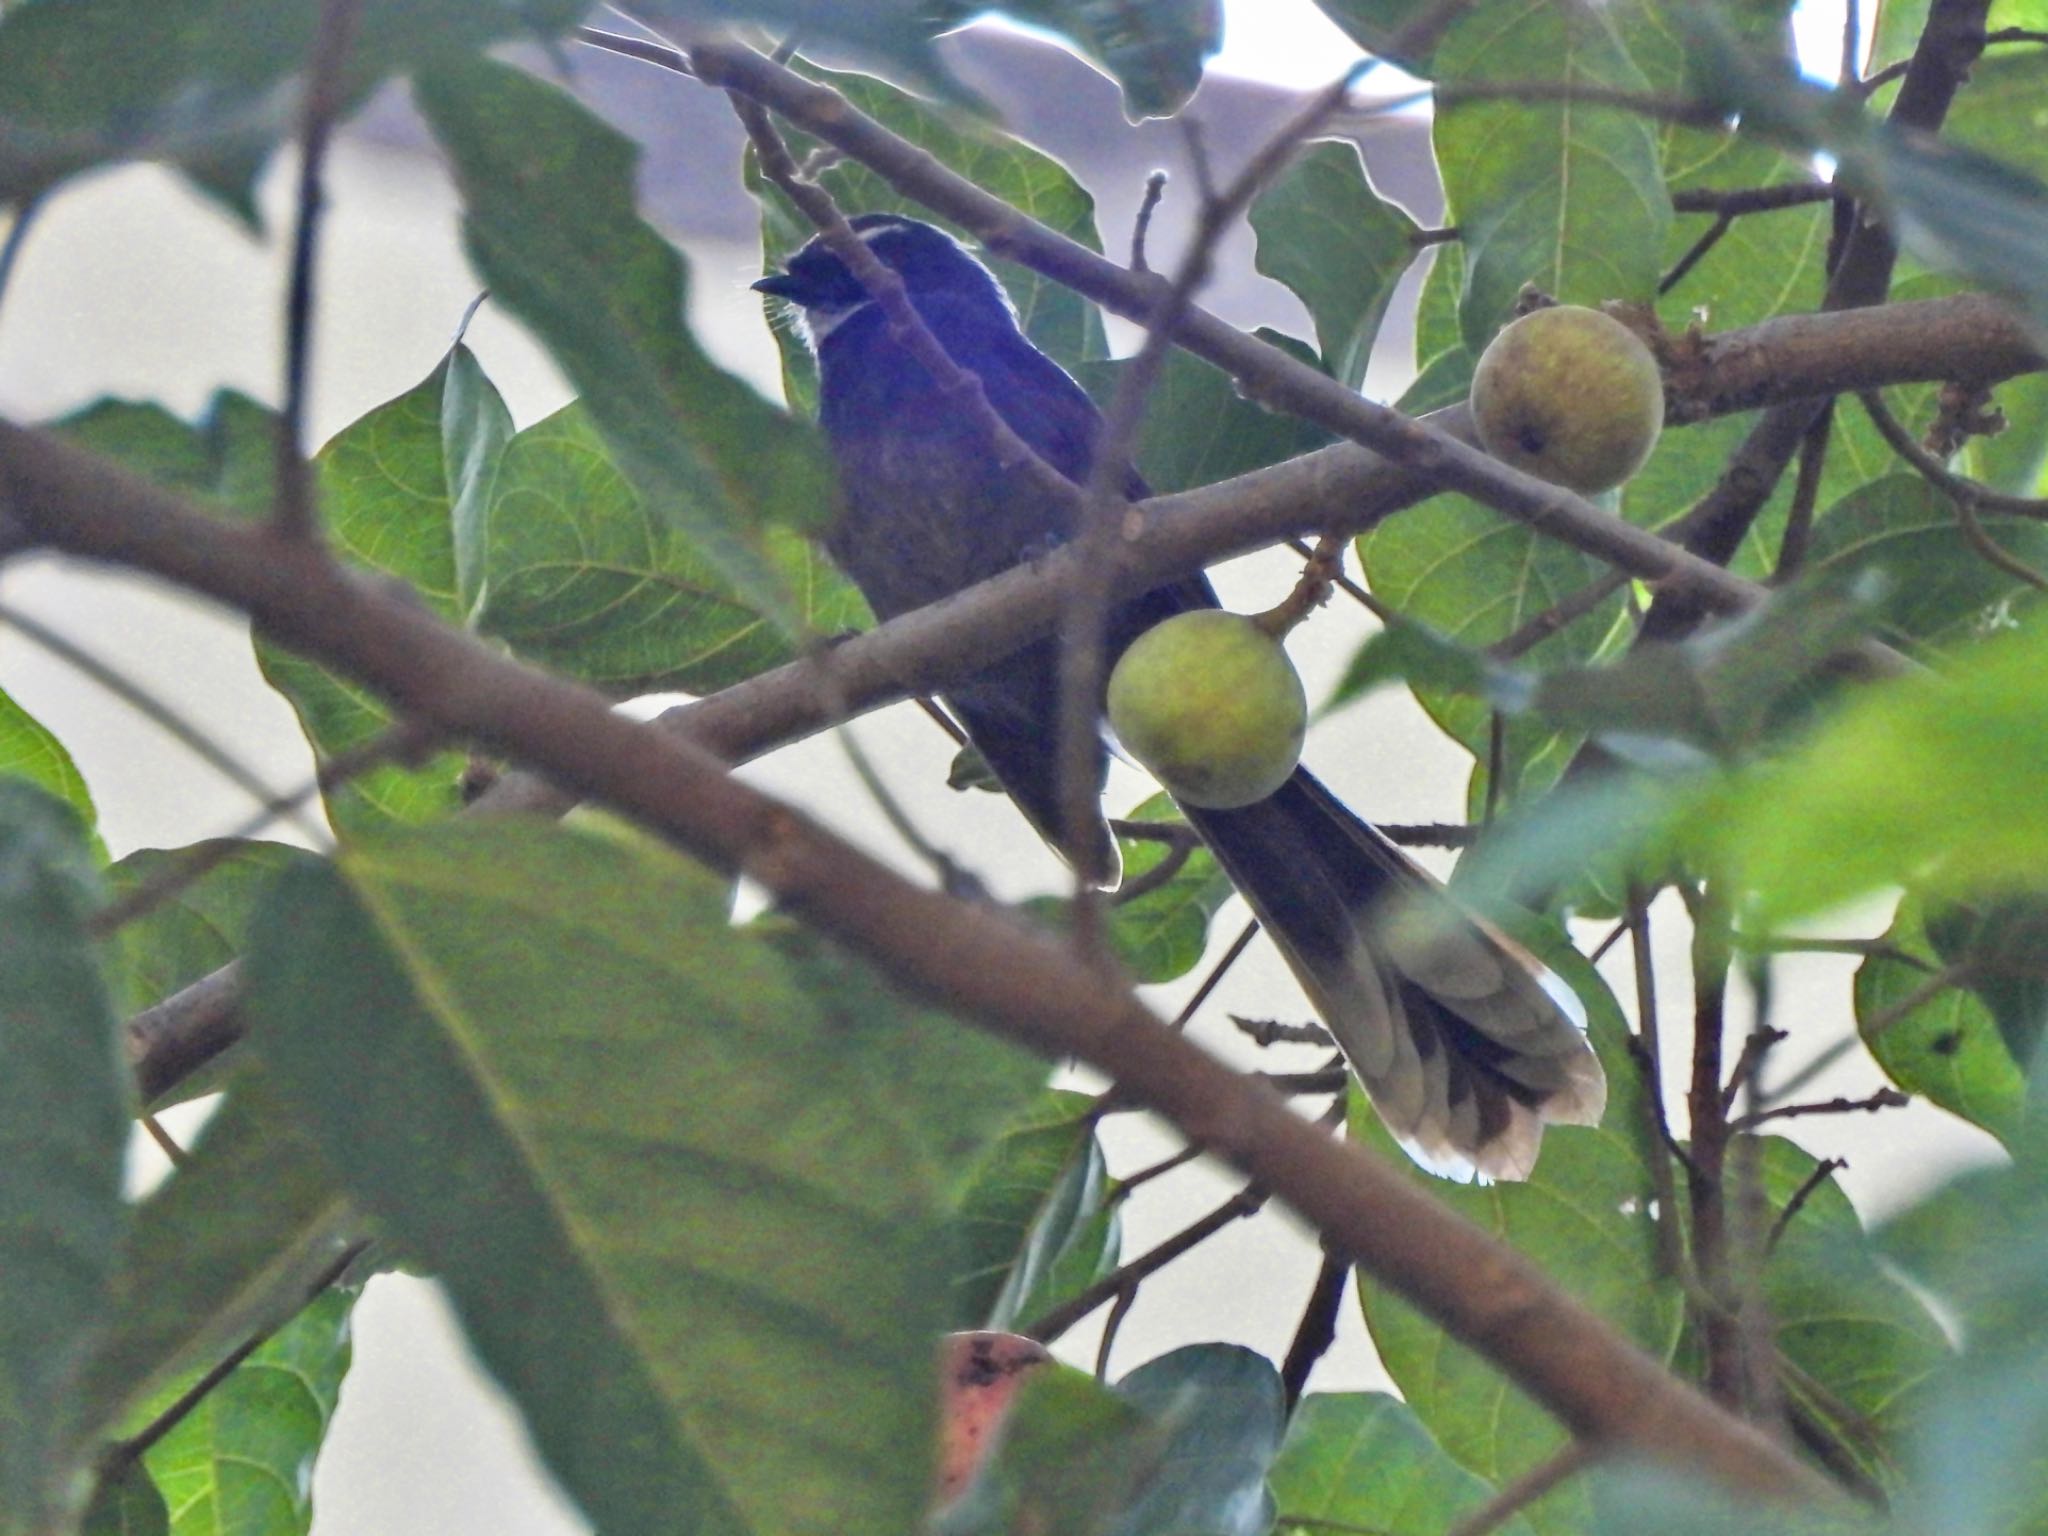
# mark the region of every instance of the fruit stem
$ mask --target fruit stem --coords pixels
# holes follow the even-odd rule
[[[1275,640],[1282,639],[1317,608],[1326,603],[1341,572],[1343,541],[1337,537],[1326,535],[1320,539],[1305,564],[1301,578],[1287,598],[1270,610],[1251,616],[1251,621]]]

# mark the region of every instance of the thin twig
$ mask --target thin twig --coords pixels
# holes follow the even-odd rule
[[[1707,230],[1703,232],[1660,279],[1656,291],[1659,297],[1666,295],[1694,269],[1719,243],[1733,226],[1734,215],[1724,211],[1719,214]]]
[[[1301,1399],[1314,1368],[1334,1343],[1345,1288],[1351,1268],[1345,1257],[1325,1246],[1318,1273],[1305,1304],[1281,1368],[1285,1406],[1290,1416]]]
[[[1099,1307],[1141,1283],[1232,1224],[1258,1212],[1269,1198],[1263,1190],[1248,1185],[1199,1220],[1019,1329],[1022,1334],[1049,1345]]]
[[[1393,611],[1382,603],[1365,588],[1343,573],[1340,566],[1332,575],[1333,586],[1384,623],[1389,622],[1396,617]],[[1289,538],[1285,542],[1289,549],[1306,559],[1315,558],[1317,548],[1301,538]]]
[[[143,716],[261,806],[292,816],[314,842],[325,842],[328,829],[295,807],[294,797],[274,790],[211,738],[202,729],[155,694],[57,632],[17,609],[0,605],[0,622],[45,652],[58,659]]]
[[[271,1325],[253,1333],[209,1369],[136,1434],[109,1447],[97,1470],[103,1483],[113,1480],[137,1463],[183,1421],[242,1364],[342,1276],[370,1246],[368,1239],[349,1244],[309,1285],[299,1305]]]
[[[1594,611],[1629,584],[1632,579],[1626,571],[1611,572],[1571,593],[1552,606],[1533,616],[1514,631],[1487,647],[1486,654],[1493,659],[1503,661],[1514,660]]]
[[[409,760],[429,750],[434,739],[431,731],[404,721],[362,745],[343,751],[320,765],[312,779],[284,799],[272,801],[221,836],[181,851],[173,863],[89,916],[85,927],[91,936],[102,941],[174,897],[244,849],[245,842],[285,815],[295,813],[316,798],[387,762]]]
[[[1262,1020],[1230,1015],[1232,1024],[1258,1047],[1268,1048],[1281,1044],[1304,1044],[1328,1047],[1334,1047],[1334,1039],[1326,1028],[1318,1023],[1292,1024],[1274,1020]]]
[[[1168,885],[1183,872],[1197,845],[1193,842],[1175,842],[1159,862],[1139,875],[1128,879],[1108,897],[1112,906],[1121,906],[1134,902]]]
[[[576,40],[592,47],[663,68],[689,78],[697,78],[697,73],[682,50],[651,40],[612,32],[585,25],[576,28],[573,34]]]
[[[1112,1203],[1127,1200],[1133,1193],[1147,1184],[1195,1161],[1202,1155],[1202,1148],[1189,1144],[1167,1157],[1133,1173],[1117,1183],[1109,1198]]]
[[[1259,921],[1255,918],[1248,922],[1172,1020],[1169,1027],[1177,1031],[1183,1029],[1243,954],[1260,929]]]
[[[188,1160],[188,1155],[185,1151],[168,1132],[156,1115],[147,1112],[137,1115],[137,1120],[174,1169],[184,1167]]]
[[[1135,218],[1131,242],[1130,266],[1132,271],[1142,273],[1151,271],[1148,258],[1147,243],[1153,216],[1164,195],[1169,180],[1168,173],[1162,169],[1156,169],[1148,175],[1139,209]]]
[[[1526,1508],[1599,1459],[1601,1451],[1587,1441],[1573,1441],[1547,1460],[1516,1479],[1478,1509],[1450,1528],[1444,1536],[1485,1536],[1505,1524]]]
[[[317,531],[312,478],[305,440],[318,232],[325,204],[324,163],[335,117],[343,101],[346,63],[352,44],[362,0],[322,0],[306,73],[297,192],[297,223],[292,246],[285,330],[285,368],[282,405],[277,425],[277,489],[271,525],[283,536],[307,539]]]
[[[1910,1096],[1894,1088],[1884,1087],[1862,1098],[1839,1097],[1826,1101],[1770,1107],[1744,1115],[1731,1122],[1731,1129],[1747,1131],[1770,1121],[1818,1115],[1836,1115],[1879,1112],[1886,1109],[1907,1107],[1912,1101]]]
[[[1707,213],[1736,217],[1836,200],[1843,195],[1832,183],[1808,181],[1782,183],[1769,186],[1731,189],[1694,188],[1676,191],[1672,194],[1673,209],[1679,213]]]
[[[1789,1037],[1785,1031],[1760,1025],[1752,1029],[1723,1090],[1722,1103],[1724,1113],[1732,1110],[1744,1090],[1752,1087],[1759,1075],[1770,1050]],[[1742,1128],[1742,1121],[1736,1121],[1736,1128]]]
[[[1826,1158],[1818,1164],[1795,1191],[1773,1223],[1764,1245],[1766,1258],[1774,1253],[1792,1221],[1832,1175],[1848,1166],[1845,1158]]]
[[[1824,475],[1835,415],[1834,401],[1830,400],[1809,426],[1799,448],[1793,493],[1772,579],[1781,584],[1796,576],[1804,566]]]

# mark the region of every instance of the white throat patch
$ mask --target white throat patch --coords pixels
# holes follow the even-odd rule
[[[865,299],[849,306],[804,310],[803,319],[813,349],[820,347],[829,336],[855,316],[875,305],[873,299]]]

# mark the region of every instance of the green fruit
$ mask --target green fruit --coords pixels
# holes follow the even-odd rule
[[[1651,350],[1626,326],[1597,310],[1561,304],[1535,311],[1507,325],[1484,351],[1473,378],[1470,404],[1479,439],[1491,454],[1514,467],[1587,495],[1619,486],[1639,470],[1652,452],[1663,424],[1664,400],[1661,376]]]
[[[1221,809],[1251,804],[1277,791],[1295,769],[1305,733],[1307,710],[1304,689],[1280,642],[1247,617],[1216,609],[1175,615],[1140,636],[1120,657],[1108,682],[1107,714],[1120,743],[1177,799],[1192,806]]]

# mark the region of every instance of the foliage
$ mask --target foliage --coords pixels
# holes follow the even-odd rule
[[[1600,1124],[1553,1128],[1527,1181],[1462,1183],[1416,1165],[1359,1092],[1326,1117],[1434,1199],[1528,1258],[1646,1356],[1782,1428],[1811,1466],[1879,1505],[1761,1513],[1663,1467],[1610,1463],[1530,1494],[1571,1436],[1485,1340],[1458,1339],[1386,1272],[1360,1270],[1355,1306],[1399,1395],[1322,1391],[1242,1345],[1196,1340],[1107,1381],[1041,1368],[965,1497],[930,1511],[934,1339],[946,1329],[1055,1330],[1088,1301],[1126,1311],[1149,1273],[1125,1242],[1131,1194],[1171,1167],[1112,1175],[1099,1129],[1128,1104],[952,1017],[953,993],[909,990],[814,926],[832,896],[736,922],[749,869],[710,871],[636,829],[467,816],[469,754],[514,733],[453,732],[258,630],[252,652],[322,762],[329,849],[228,838],[109,860],[73,744],[0,695],[0,1536],[308,1532],[312,1468],[346,1388],[355,1298],[383,1267],[432,1273],[562,1489],[604,1532],[1442,1536],[1497,1500],[1499,1531],[2033,1531],[2048,1520],[2048,1135],[2042,1125],[2048,720],[2043,704],[2048,383],[1903,371],[1887,399],[1948,477],[1902,459],[1846,394],[1825,423],[1755,410],[1672,422],[1643,473],[1593,508],[1561,495],[1549,522],[1441,493],[1385,518],[1352,545],[1382,618],[1328,705],[1399,687],[1472,756],[1472,845],[1453,882],[1577,1001],[1610,1086]],[[133,160],[164,163],[253,230],[257,174],[301,128],[313,66],[332,63],[340,118],[402,76],[451,171],[469,261],[579,396],[522,422],[464,342],[335,434],[309,460],[326,550],[482,644],[619,700],[664,689],[716,695],[812,654],[816,713],[837,711],[827,639],[871,620],[818,545],[836,498],[809,352],[784,330],[785,404],[725,371],[688,325],[689,263],[637,204],[638,149],[510,41],[567,50],[581,0],[20,0],[0,6],[0,198],[21,241],[79,180]],[[1488,339],[1529,302],[1608,304],[1657,343],[1675,405],[1700,354],[1692,338],[1820,310],[1842,261],[1880,259],[1893,301],[1979,292],[2048,318],[2047,7],[2002,0],[1940,132],[1886,118],[1908,92],[1801,77],[1783,2],[1318,0],[1336,26],[1444,93],[1428,132],[1451,227],[1428,231],[1381,192],[1339,113],[1244,200],[1259,271],[1300,300],[1303,335],[1258,331],[1267,361],[1361,389],[1419,275],[1412,413],[1457,408]],[[846,153],[792,127],[789,146],[845,211],[906,210],[942,171],[1094,253],[1105,247],[1093,196],[1055,156],[996,125],[949,70],[943,34],[990,10],[1054,34],[1114,76],[1133,120],[1186,108],[1221,37],[1214,0],[633,0],[618,9],[673,36],[791,37],[793,69],[874,121],[901,153]],[[1858,1061],[1997,1139],[2010,1158],[1862,1218],[1779,1057],[1773,955],[1814,944],[1853,951]],[[1117,825],[1125,886],[1095,902],[1049,892],[1018,904],[1040,934],[1078,934],[1104,981],[1208,992],[1231,883],[1167,796],[1151,795]],[[257,537],[277,495],[281,412],[227,388],[190,419],[157,400],[105,397],[48,425],[66,442]],[[1131,453],[1155,492],[1189,491],[1299,459],[1332,439],[1205,359],[1172,351],[1150,383]],[[176,1091],[226,1094],[173,1173],[145,1195],[124,1190],[135,1103],[120,1028],[234,962],[247,1041]],[[1027,335],[1102,400],[1146,380],[1006,212],[979,230]],[[1642,914],[1670,886],[1692,923],[1692,994],[1649,1018],[1578,950],[1572,919]],[[1676,620],[1665,585],[1624,581],[1564,523],[1668,532],[1771,592],[1738,618]],[[1968,0],[1886,1],[1868,16],[1870,74],[1955,44]],[[815,233],[752,150],[726,171],[755,201],[771,270]],[[1887,902],[1882,939],[1818,939],[1846,906]],[[1687,514],[1710,498],[1743,514],[1705,539]],[[1764,452],[1789,420],[1810,462]],[[1293,1307],[1249,1275],[1246,1311]]]

